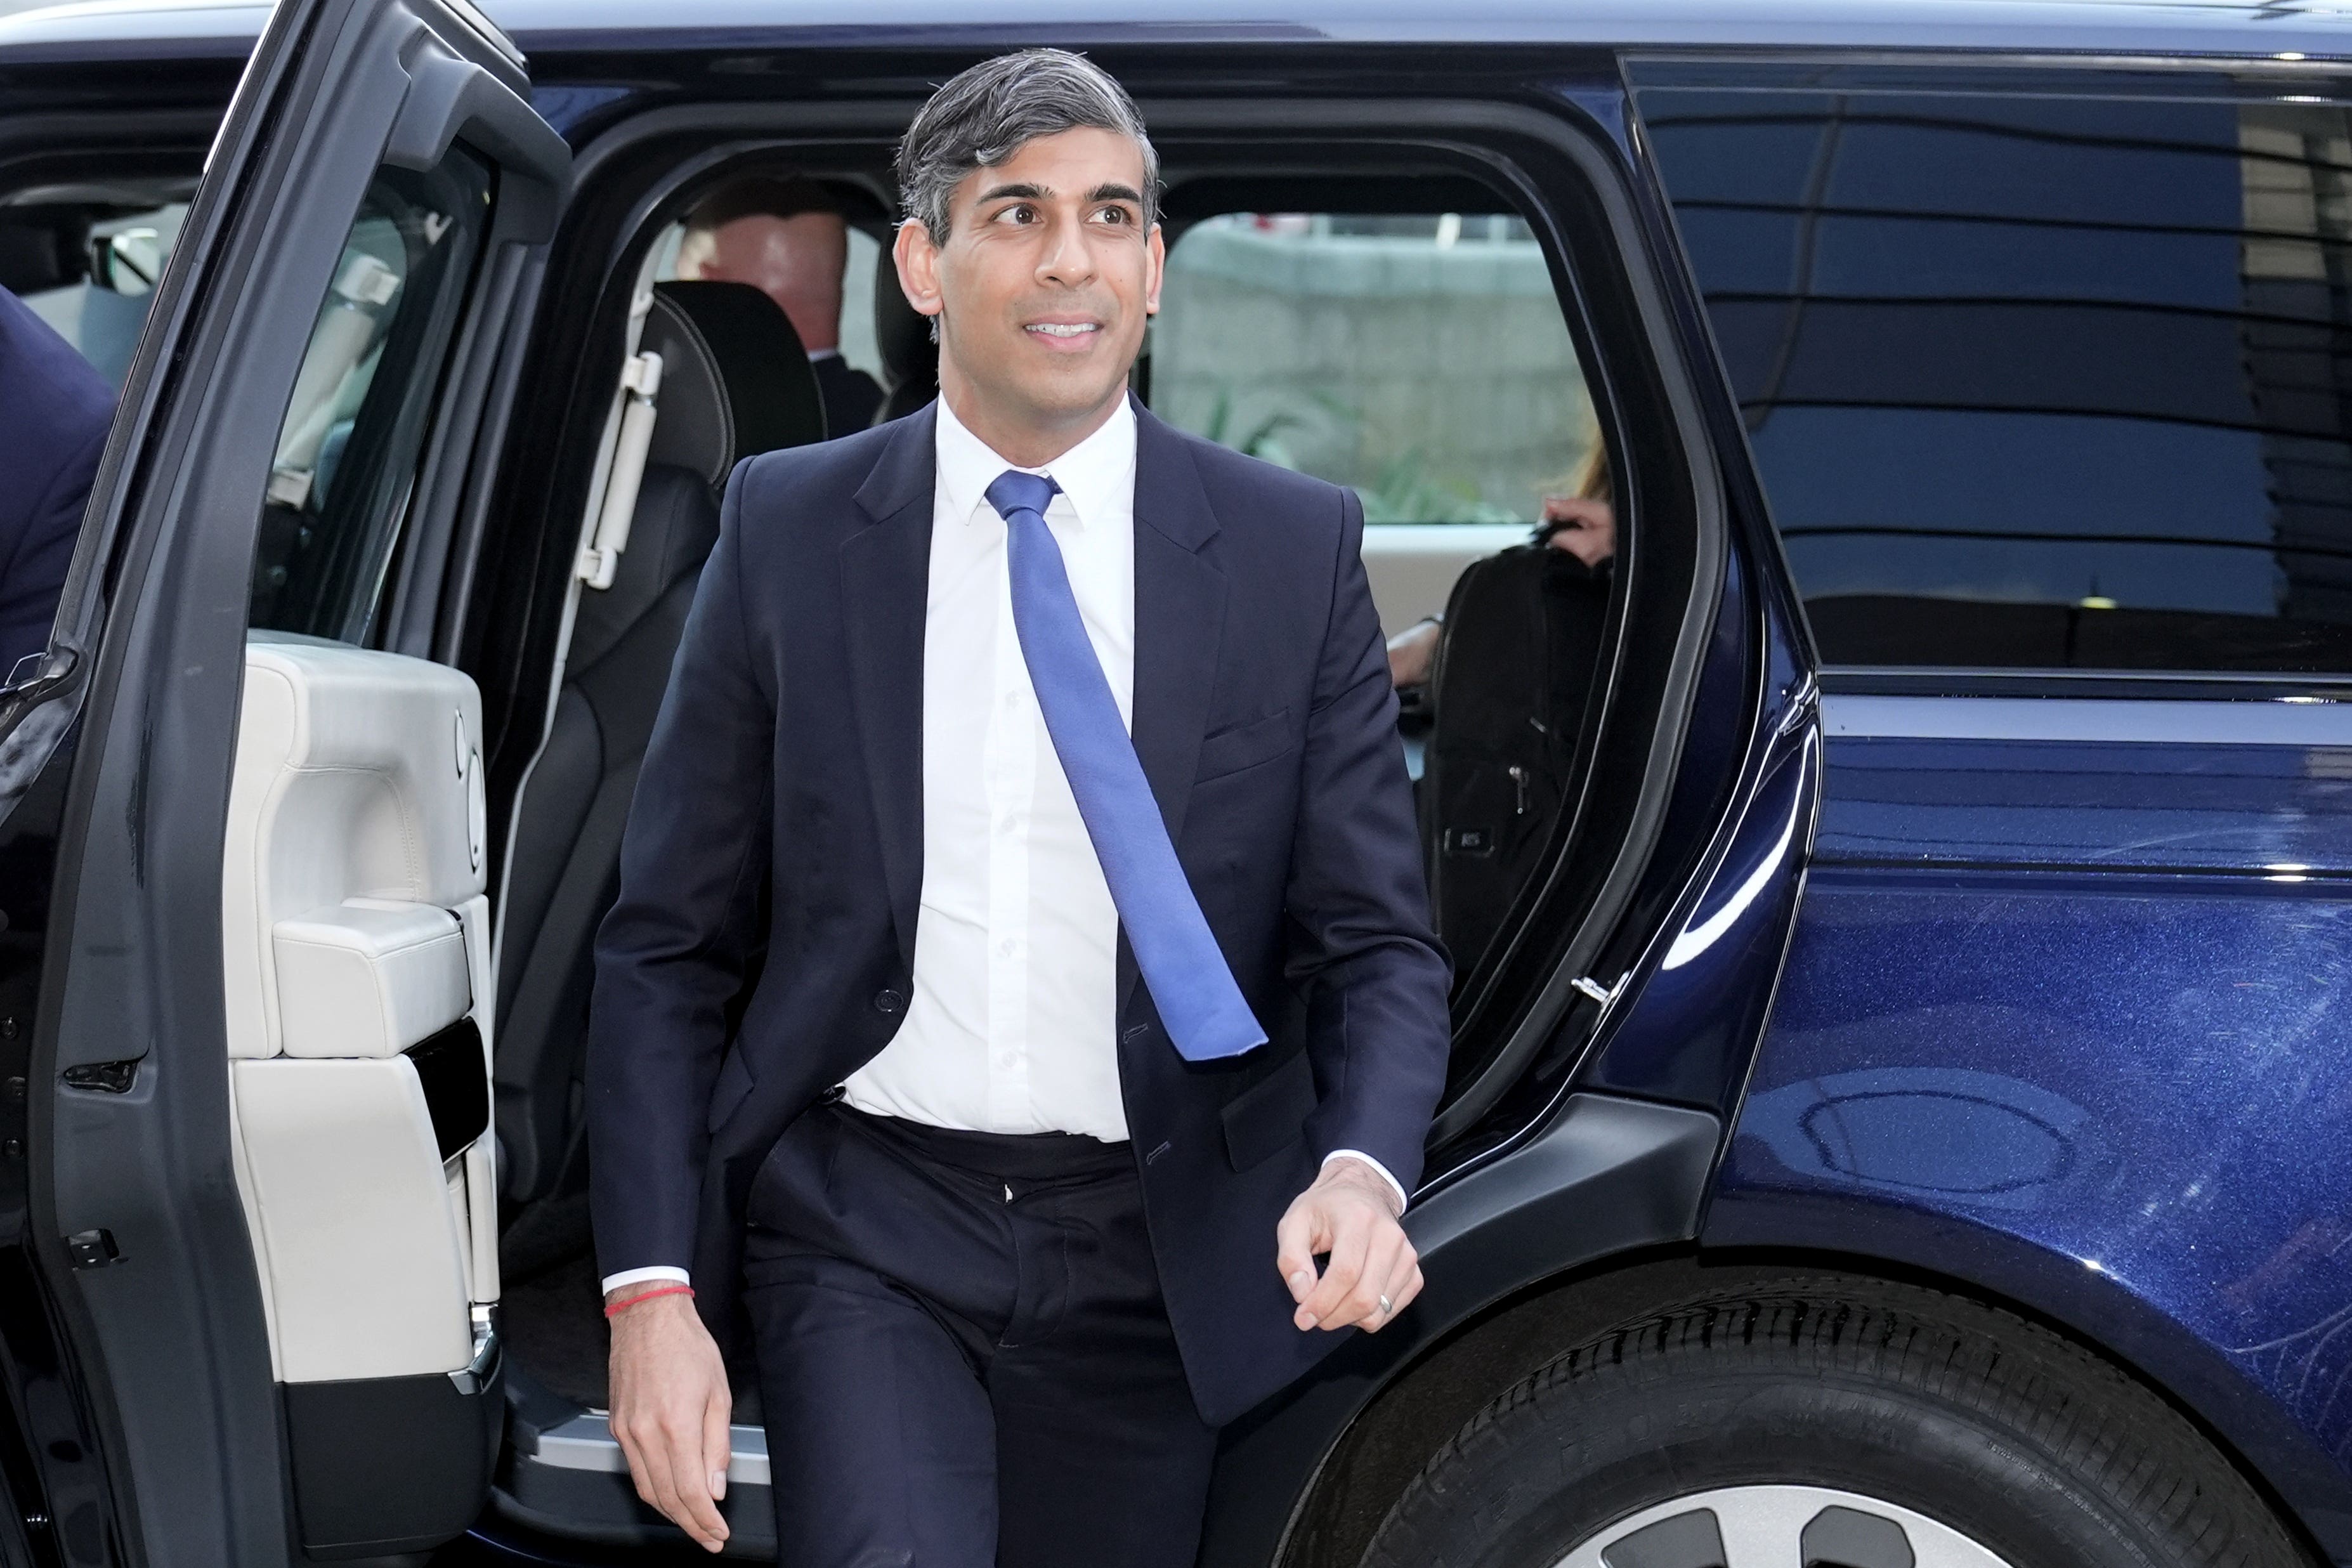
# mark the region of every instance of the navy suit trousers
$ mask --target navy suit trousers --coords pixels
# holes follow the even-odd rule
[[[1160,1292],[1132,1149],[1072,1134],[1011,1136],[937,1130],[826,1102],[796,1120],[761,1167],[750,1194],[743,1300],[754,1333],[778,1514],[779,1560],[800,1568],[1191,1568],[1196,1554],[1216,1436],[1197,1413]]]

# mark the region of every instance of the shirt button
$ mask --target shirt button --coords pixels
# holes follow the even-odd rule
[[[1018,812],[1005,816],[1001,826],[1001,830],[1007,835],[1017,834],[1024,826],[1024,818]]]
[[[1019,707],[1020,697],[1018,691],[1008,691],[1003,697],[1003,707],[1009,710]]]
[[[1016,1054],[1008,1052],[1000,1057],[998,1064],[1001,1068],[1011,1070],[1018,1067],[1019,1059]]]
[[[873,1005],[877,1011],[887,1016],[894,1016],[902,1010],[905,1005],[905,996],[895,988],[886,988],[874,995]]]
[[[1002,955],[1008,958],[1016,956],[1020,949],[1020,944],[1017,940],[1007,938],[1000,943],[999,950]]]

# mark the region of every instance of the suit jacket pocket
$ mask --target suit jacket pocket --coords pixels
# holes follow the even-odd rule
[[[1296,745],[1287,708],[1278,712],[1213,733],[1204,739],[1200,751],[1195,783],[1205,782],[1262,763],[1285,753]]]
[[[1317,1106],[1311,1064],[1303,1048],[1264,1079],[1229,1101],[1222,1112],[1229,1159],[1235,1172],[1245,1171],[1275,1154],[1296,1140]]]
[[[740,1048],[730,1048],[714,1082],[708,1109],[706,1131],[715,1132],[751,1093],[756,1082],[744,1066]]]

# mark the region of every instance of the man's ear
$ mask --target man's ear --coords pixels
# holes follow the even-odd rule
[[[1165,247],[1161,226],[1155,222],[1150,230],[1148,240],[1147,288],[1145,304],[1147,314],[1156,315],[1160,311],[1161,286],[1164,276]]]
[[[894,259],[901,289],[911,306],[920,314],[937,318],[944,306],[938,276],[939,251],[926,226],[920,219],[910,219],[899,224],[894,243]]]

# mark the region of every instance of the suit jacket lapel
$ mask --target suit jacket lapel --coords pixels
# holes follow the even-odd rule
[[[903,962],[911,966],[922,877],[922,795],[923,658],[936,465],[933,405],[901,422],[854,500],[872,521],[843,541],[839,552],[852,700],[877,821],[889,902]]]
[[[1225,576],[1202,550],[1220,529],[1183,437],[1139,405],[1135,505],[1135,647],[1131,735],[1135,749],[1173,842],[1181,839],[1216,682],[1226,596]],[[1122,940],[1118,993],[1122,1011],[1136,980],[1136,972]]]

